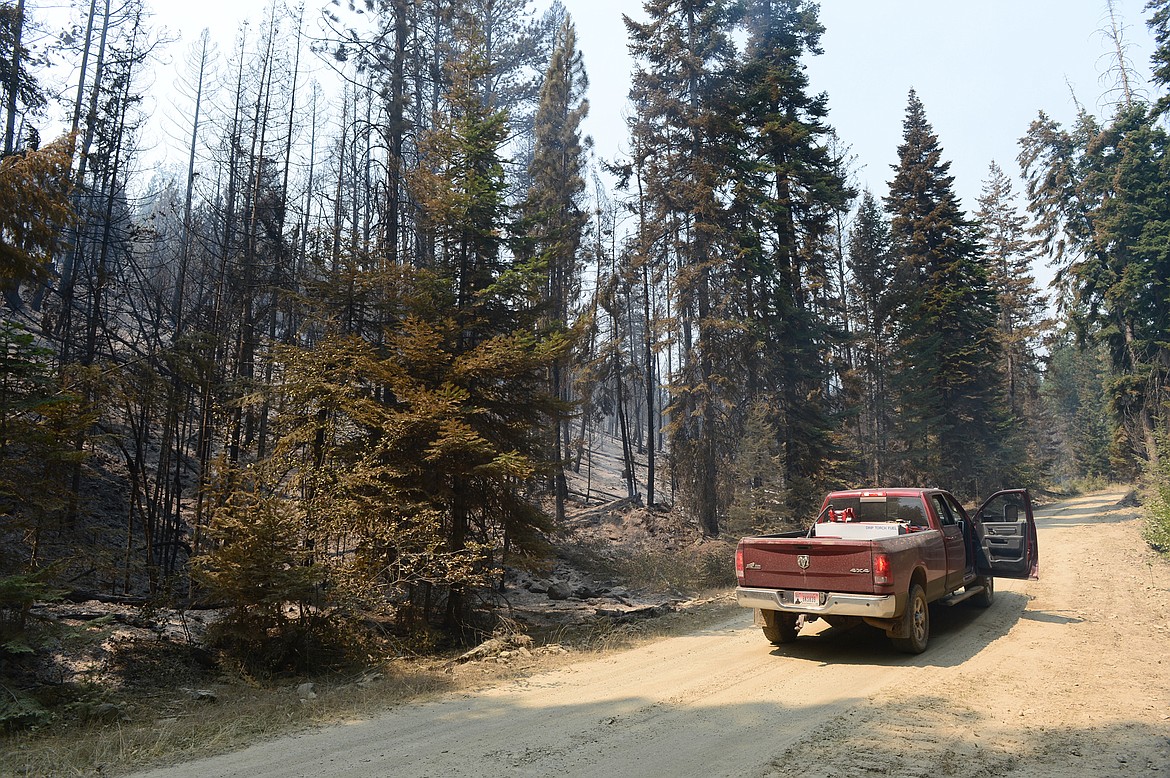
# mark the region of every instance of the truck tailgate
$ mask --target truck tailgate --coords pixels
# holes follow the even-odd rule
[[[873,593],[872,558],[873,542],[853,540],[757,537],[743,540],[744,579],[741,586],[779,589],[860,593]]]

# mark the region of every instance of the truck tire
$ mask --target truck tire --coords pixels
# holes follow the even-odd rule
[[[761,611],[765,623],[762,628],[765,636],[772,644],[778,645],[794,641],[803,623],[802,615],[778,611],[765,610]]]
[[[993,604],[994,598],[994,578],[990,576],[977,578],[973,583],[973,585],[983,586],[983,590],[977,594],[971,597],[971,602],[976,606],[982,608],[988,608]]]
[[[891,638],[893,645],[900,651],[907,653],[920,654],[927,648],[930,630],[930,616],[928,603],[922,587],[918,584],[913,584],[910,589],[906,612],[904,617],[908,622],[908,637],[903,638],[899,637]]]

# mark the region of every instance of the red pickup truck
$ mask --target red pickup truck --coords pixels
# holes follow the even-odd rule
[[[995,493],[971,516],[950,493],[939,489],[891,488],[839,491],[827,495],[816,521],[807,530],[741,539],[736,551],[737,604],[755,610],[756,621],[772,644],[793,641],[806,620],[821,618],[836,626],[860,619],[885,631],[899,650],[919,654],[927,648],[930,632],[930,604],[937,601],[953,604],[968,599],[985,608],[992,604],[995,577],[1038,579],[1038,543],[1028,490],[1008,490]]]

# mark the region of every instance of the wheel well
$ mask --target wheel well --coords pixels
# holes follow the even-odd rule
[[[911,606],[909,595],[916,583],[926,592],[926,576],[925,569],[920,566],[914,569],[906,590],[898,595],[902,600],[901,617],[889,623],[885,626],[887,637],[904,640],[910,637],[911,624],[908,615]]]
[[[911,576],[910,583],[907,591],[911,590],[916,582],[926,592],[926,574],[924,568],[920,567],[916,567]]]

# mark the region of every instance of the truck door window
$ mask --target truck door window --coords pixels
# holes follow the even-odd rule
[[[966,520],[967,518],[966,511],[956,502],[952,496],[948,495],[947,494],[946,499],[947,504],[951,507],[952,513],[956,520]]]
[[[944,496],[935,494],[931,498],[942,525],[953,525],[957,523],[951,507],[943,497]]]

